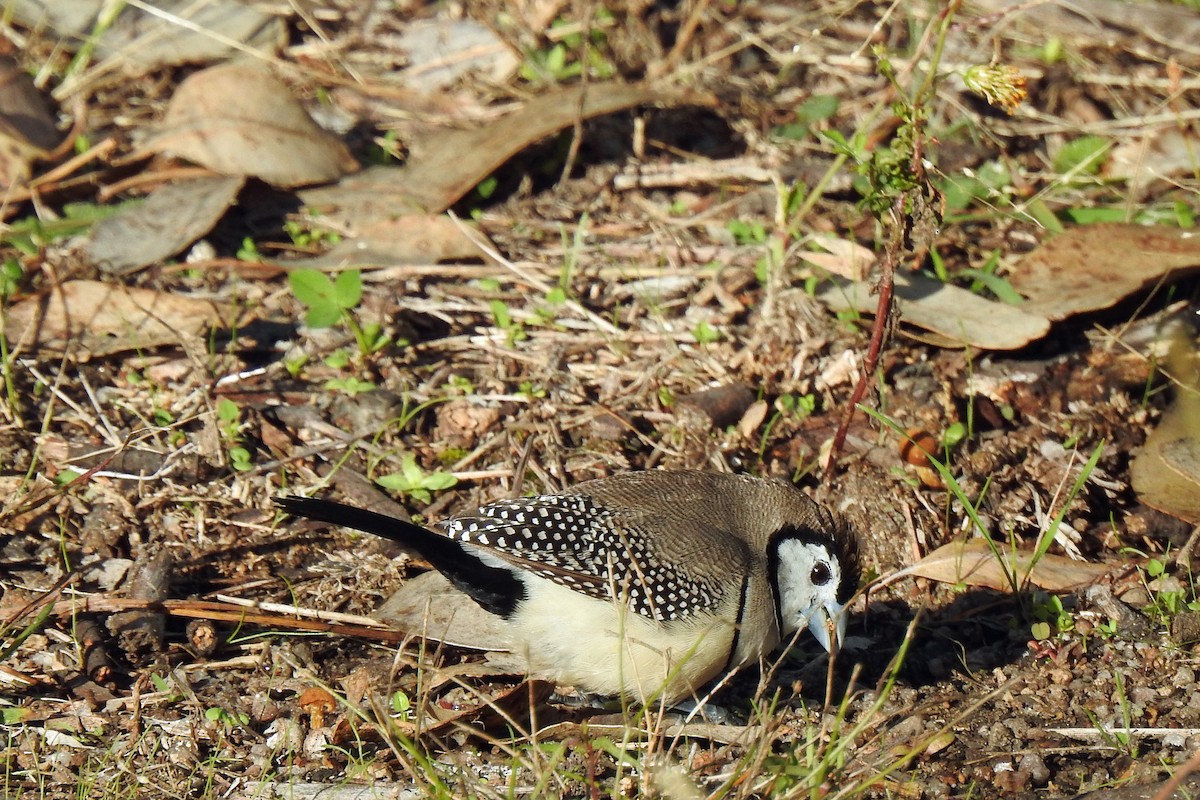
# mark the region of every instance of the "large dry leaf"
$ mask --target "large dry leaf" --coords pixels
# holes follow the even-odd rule
[[[102,32],[93,36],[97,20],[108,3],[104,0],[5,0],[4,8],[29,27],[54,33],[64,43],[92,42],[100,59],[117,57],[140,73],[163,66],[219,61],[246,47],[272,54],[286,43],[286,27],[281,17],[258,4],[235,0],[154,0],[151,10],[128,6],[120,10],[115,23],[103,26]]]
[[[174,255],[211,230],[234,202],[244,182],[244,178],[216,176],[166,185],[154,191],[143,204],[128,207],[115,215],[96,223],[86,247],[87,256],[103,271],[112,274],[124,274],[161,261]]]
[[[1134,292],[1156,284],[1200,272],[1200,232],[1165,227],[1112,223],[1075,227],[1047,241],[1024,258],[1009,277],[1011,283],[1028,301],[1021,307],[1028,312],[1043,315],[1052,320],[1060,320],[1075,314],[1107,308]]]
[[[873,250],[850,240],[826,234],[817,234],[812,237],[811,242],[821,247],[823,251],[801,251],[799,255],[801,259],[827,272],[852,281],[860,281],[866,279],[872,265],[878,260]]]
[[[938,334],[943,345],[959,347],[968,345],[974,348],[990,350],[1010,350],[1019,348],[1039,339],[1049,331],[1050,323],[1044,316],[1019,307],[989,300],[959,287],[942,283],[917,273],[896,274],[895,293],[901,321]],[[840,311],[852,309],[862,313],[875,313],[878,298],[873,294],[874,281],[849,281],[833,277],[818,290],[818,296],[833,309]]]
[[[11,12],[14,19],[32,29],[56,34],[60,40],[83,40],[95,23],[105,0],[5,0],[4,7],[6,13]]]
[[[481,128],[432,132],[414,144],[409,162],[401,167],[373,167],[331,186],[308,190],[299,194],[305,204],[338,221],[361,224],[411,213],[438,213],[449,207],[516,153],[580,119],[586,119],[649,103],[705,103],[708,99],[644,85],[609,83],[570,88],[530,100],[525,106]]]
[[[94,356],[176,343],[206,333],[214,326],[225,327],[229,325],[214,302],[165,292],[107,284],[95,281],[78,280],[67,282],[44,294],[21,301],[6,312],[5,333],[9,341],[21,347],[61,351],[72,345]]]
[[[149,151],[173,153],[225,175],[253,176],[277,187],[288,188],[332,181],[358,169],[358,165],[341,140],[317,126],[284,84],[258,65],[233,63],[213,67],[188,77],[179,87],[170,102],[160,132],[145,145]]]
[[[1191,127],[1182,128],[1172,125],[1141,131],[1137,136],[1114,147],[1110,153],[1103,169],[1103,174],[1107,179],[1128,180],[1131,191],[1140,196],[1153,181],[1191,175],[1197,169],[1200,152],[1200,135]]]
[[[1022,585],[1026,582],[1048,591],[1066,591],[1094,583],[1109,573],[1114,567],[1079,561],[1052,554],[1045,554],[1034,563],[1032,552],[1014,551],[1003,544],[998,546],[999,558],[992,550],[988,543],[980,538],[965,542],[953,542],[937,549],[916,563],[889,578],[888,583],[903,576],[913,575],[945,583],[982,587],[1003,591],[1013,589],[1004,570],[1016,575]]]
[[[399,76],[405,85],[419,91],[429,93],[445,90],[469,73],[479,74],[489,83],[502,84],[521,63],[516,53],[489,27],[475,20],[438,18],[412,20],[405,25],[394,46],[408,54],[408,64]]]
[[[1196,42],[1200,40],[1200,17],[1188,5],[1164,2],[1128,2],[1124,0],[1089,0],[1085,3],[1055,2],[1022,2],[1018,0],[971,0],[970,9],[981,17],[994,14],[1004,18],[1006,27],[1023,27],[1037,35],[1041,41],[1049,41],[1052,35],[1090,47],[1101,41],[1110,51],[1137,50],[1147,37],[1184,64],[1196,63]]]
[[[325,253],[315,258],[289,261],[288,268],[369,267],[390,266],[400,264],[434,264],[445,261],[460,261],[468,259],[482,259],[486,256],[476,243],[465,234],[461,226],[447,216],[417,214],[391,219],[378,220],[354,230],[353,237],[345,239]]]
[[[209,63],[225,59],[245,48],[273,54],[286,44],[286,27],[281,17],[262,6],[242,0],[154,0],[156,14],[132,7],[123,9],[115,24],[100,37],[99,50],[101,57],[118,56],[141,72],[172,65]]]

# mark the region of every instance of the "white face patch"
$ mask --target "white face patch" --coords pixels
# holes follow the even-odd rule
[[[845,615],[837,596],[841,580],[840,565],[826,545],[803,541],[799,539],[786,539],[778,545],[776,582],[782,630],[781,634],[785,639],[798,630],[808,627],[823,646],[829,650],[835,639],[840,640],[845,631]],[[833,623],[831,636],[830,619]]]

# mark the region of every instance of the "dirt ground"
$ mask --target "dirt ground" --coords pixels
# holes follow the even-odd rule
[[[2,210],[4,400],[0,403],[0,558],[4,796],[109,797],[518,797],[1159,797],[1200,795],[1197,598],[1185,546],[1200,515],[1200,430],[1187,421],[1163,451],[1174,488],[1148,490],[1132,470],[1148,439],[1194,395],[1199,253],[1152,273],[1157,254],[1129,261],[1151,276],[1089,308],[1065,308],[1077,284],[1118,285],[1118,276],[1063,264],[1053,287],[1019,307],[1005,299],[1042,244],[1081,230],[1086,263],[1129,248],[1127,222],[1187,238],[1200,211],[1196,126],[1200,97],[1200,11],[1192,5],[1097,3],[1084,15],[1057,4],[683,3],[480,3],[272,6],[279,41],[248,44],[322,128],[343,171],[317,181],[213,167],[177,125],[182,81],[231,57],[137,66],[103,50],[79,63],[80,40],[15,18],[1,27],[16,73],[34,77],[67,148],[29,160],[5,138],[9,188]],[[862,538],[867,589],[854,600],[848,643],[832,667],[808,638],[766,673],[746,669],[715,696],[725,716],[683,721],[676,712],[607,706],[511,674],[496,655],[429,644],[366,618],[425,566],[384,541],[277,515],[272,497],[312,492],[418,520],[438,520],[493,500],[646,468],[737,471],[790,480],[850,521]],[[413,25],[482,21],[517,58],[419,89],[419,55],[401,38]],[[123,256],[203,216],[192,193],[177,201],[185,218],[138,217],[117,235],[96,221],[161,187],[197,179],[192,163],[239,179],[201,227],[166,256]],[[961,572],[941,546],[982,537],[1027,553],[1052,539],[1038,577],[1019,588]],[[346,266],[345,243],[359,243],[362,289],[321,327],[289,270]],[[889,322],[830,298],[826,276],[876,289],[890,268],[904,286]],[[207,150],[259,162],[259,123],[204,133]],[[1046,323],[1014,345],[1006,314],[1016,306]],[[947,284],[962,291],[949,310],[922,311],[924,296]],[[973,93],[969,66],[1011,66]],[[833,444],[866,370],[865,393],[839,448]],[[481,131],[463,151],[437,148],[461,131]],[[419,202],[429,214],[402,217],[396,203]],[[874,333],[886,333],[876,364],[868,365]],[[947,463],[940,473],[911,441]]]

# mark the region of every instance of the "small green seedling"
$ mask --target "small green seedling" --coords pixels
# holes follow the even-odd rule
[[[305,323],[312,328],[332,327],[340,321],[344,322],[355,338],[360,353],[365,356],[379,351],[390,342],[389,337],[382,335],[380,324],[359,325],[351,312],[360,304],[363,290],[361,272],[357,270],[347,270],[339,273],[336,279],[332,279],[322,271],[313,269],[297,269],[289,273],[289,283],[296,298],[307,307]]]
[[[169,704],[177,702],[183,698],[183,694],[179,692],[177,686],[166,677],[157,673],[151,673],[149,677],[154,687],[156,692],[166,695],[164,701]]]
[[[368,381],[351,376],[343,378],[336,378],[326,381],[324,385],[326,389],[343,393],[350,396],[354,396],[367,393],[376,390],[376,385]]]
[[[256,242],[250,237],[244,237],[240,246],[235,255],[237,259],[244,262],[259,263],[264,261],[264,257],[259,250]]]
[[[1083,176],[1097,175],[1104,163],[1104,159],[1113,143],[1109,138],[1089,135],[1081,137],[1065,144],[1054,157],[1053,166],[1056,172],[1066,175]]]
[[[408,453],[401,456],[401,472],[379,476],[375,481],[385,488],[407,495],[422,503],[429,503],[432,498],[431,493],[453,487],[457,484],[457,478],[452,474],[444,471],[424,472],[417,463],[414,454]]]
[[[227,446],[227,454],[231,465],[234,470],[242,472],[249,471],[252,467],[250,450],[244,446],[243,427],[240,408],[231,400],[227,398],[222,398],[218,401],[216,410],[218,422],[218,429]]]
[[[1057,635],[1068,633],[1074,629],[1075,623],[1073,615],[1063,606],[1062,599],[1057,595],[1037,593],[1032,611],[1032,615],[1036,621],[1031,626],[1032,637],[1040,642]]]
[[[502,300],[492,299],[489,304],[496,327],[505,332],[508,341],[510,345],[516,342],[525,340],[527,335],[522,324],[513,319],[507,305]]]
[[[774,403],[775,412],[764,426],[759,445],[759,455],[760,459],[764,457],[770,441],[771,434],[778,423],[785,419],[803,420],[812,414],[816,409],[817,399],[815,395],[811,393],[800,395],[786,393],[779,396]]]
[[[283,230],[289,237],[294,245],[299,248],[309,248],[322,245],[333,245],[341,242],[341,237],[338,233],[304,224],[296,220],[288,220],[283,223]]]
[[[231,731],[235,727],[248,725],[249,721],[249,716],[243,712],[233,711],[218,707],[210,707],[205,710],[204,715],[207,720],[218,723],[227,731]]]
[[[705,320],[701,320],[692,330],[692,335],[696,342],[700,344],[709,344],[720,340],[722,336],[721,332]]]
[[[469,396],[475,393],[475,388],[471,380],[464,376],[453,374],[448,377],[444,388],[448,394]]]
[[[297,299],[308,308],[304,323],[313,328],[330,328],[343,318],[343,314],[357,307],[362,297],[361,273],[356,270],[341,271],[335,280],[318,269],[297,269],[289,273],[289,283]]]
[[[772,136],[779,139],[792,140],[796,141],[806,139],[815,125],[830,119],[835,115],[840,105],[840,99],[835,95],[812,95],[795,108],[795,120],[786,124],[775,127],[772,131]]]
[[[741,245],[747,245],[766,244],[768,236],[767,231],[763,223],[758,221],[745,221],[733,218],[726,223],[726,228],[732,235],[736,244]]]
[[[412,715],[412,703],[408,694],[401,690],[397,690],[390,696],[390,705],[393,712],[402,718],[409,719]]]
[[[586,67],[589,77],[604,79],[615,75],[616,68],[603,52],[606,42],[606,35],[603,29],[605,23],[612,20],[612,13],[604,9],[598,9],[594,16],[594,24],[586,41],[583,33],[557,34],[561,39],[545,48],[529,52],[519,70],[521,78],[530,82],[546,82],[557,83],[580,78]],[[575,21],[559,17],[551,25],[551,32],[575,26]]]
[[[523,395],[531,399],[541,399],[545,398],[547,393],[545,388],[534,384],[531,380],[523,380],[518,387],[518,393]]]

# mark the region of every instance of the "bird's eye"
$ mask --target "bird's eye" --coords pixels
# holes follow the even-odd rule
[[[824,562],[819,562],[814,566],[809,578],[813,584],[817,586],[822,586],[828,583],[832,577],[832,573],[829,565]]]

